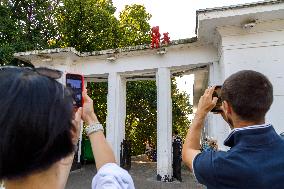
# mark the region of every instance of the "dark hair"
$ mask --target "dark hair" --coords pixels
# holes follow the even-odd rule
[[[249,70],[244,70],[236,73],[227,78],[224,83],[221,90],[221,96],[222,100],[226,100],[232,107],[235,113],[238,115],[240,119],[248,121],[259,121],[263,120],[273,101],[273,87],[267,77],[260,73],[255,71]]]
[[[1,111],[0,118],[0,179],[11,179],[23,177],[35,172],[42,171],[48,169],[51,165],[74,151],[74,147],[71,136],[72,118],[73,109],[71,93],[65,87],[55,80],[39,74],[31,70],[25,69],[7,68],[0,71],[0,107]]]
[[[177,135],[178,135],[178,131],[176,130],[174,130],[174,134]]]

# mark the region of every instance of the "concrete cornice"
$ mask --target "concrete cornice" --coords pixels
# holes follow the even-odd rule
[[[244,4],[234,5],[230,6],[218,7],[205,9],[201,9],[196,11],[196,25],[195,32],[198,36],[198,31],[200,26],[200,22],[201,22],[205,20],[209,20],[227,17],[234,17],[244,15],[253,14],[257,13],[283,9],[284,5],[284,0],[266,0],[268,1],[263,1]],[[263,8],[258,8],[261,7]]]
[[[283,3],[284,1],[282,0],[266,0],[268,1],[263,1],[250,3],[235,5],[229,6],[217,7],[205,9],[201,9],[196,11],[197,15],[200,13],[205,13],[219,11],[229,10],[245,8],[253,7],[263,5],[269,5]]]
[[[117,54],[120,53],[137,51],[151,49],[151,48],[150,44],[146,44],[144,45],[131,46],[127,47],[114,49],[110,49],[98,51],[88,52],[80,52],[76,50],[76,49],[72,47],[62,48],[47,49],[41,50],[37,50],[22,52],[15,53],[14,56],[17,57],[35,55],[53,54],[56,53],[66,53],[70,52],[80,57],[96,56],[107,55]],[[184,44],[193,43],[197,41],[197,37],[193,37],[193,38],[182,39],[176,40],[171,41],[169,45],[162,45],[161,48]]]

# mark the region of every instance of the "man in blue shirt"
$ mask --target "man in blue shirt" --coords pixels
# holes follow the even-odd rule
[[[245,70],[236,73],[227,78],[224,83],[221,90],[222,110],[222,115],[224,119],[233,130],[223,143],[231,149],[227,151],[214,151],[200,152],[200,137],[206,115],[210,111],[214,108],[218,99],[217,97],[211,98],[215,87],[208,88],[200,99],[195,117],[189,130],[183,148],[183,160],[186,164],[194,173],[197,179],[200,183],[205,185],[210,189],[266,189],[270,188],[277,189],[284,189],[284,142],[275,131],[272,125],[265,123],[265,116],[269,109],[273,101],[273,88],[271,83],[263,74],[249,70]]]

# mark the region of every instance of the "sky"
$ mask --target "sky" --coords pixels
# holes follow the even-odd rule
[[[171,37],[171,40],[178,39],[190,38],[195,36],[196,10],[201,9],[216,7],[227,6],[231,5],[242,4],[260,1],[262,0],[112,0],[114,5],[117,9],[116,15],[118,16],[120,11],[124,9],[125,5],[137,4],[141,4],[145,5],[146,9],[152,16],[150,23],[151,26],[160,26],[160,33],[169,32],[169,36]]]

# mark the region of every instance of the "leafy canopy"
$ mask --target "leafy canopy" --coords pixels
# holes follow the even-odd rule
[[[79,51],[87,52],[106,49],[115,48],[118,46],[118,21],[115,17],[114,14],[116,10],[111,0],[63,0],[64,5],[61,9],[58,16],[60,33],[62,37],[63,42],[66,46],[70,46],[74,47]]]
[[[8,64],[11,60],[14,52],[34,50],[37,49],[44,49],[49,47],[48,40],[58,37],[58,30],[55,16],[59,5],[59,1],[55,0],[27,0],[23,1],[19,0],[3,0],[0,4],[0,64]]]
[[[128,6],[130,5],[126,5],[124,10],[120,13],[119,18],[119,28],[121,32],[121,38],[119,46],[122,47],[128,46],[141,45],[150,43],[151,40],[150,35],[150,26],[149,21],[152,17],[151,14],[147,13],[146,8],[142,5],[132,4],[134,5]]]

